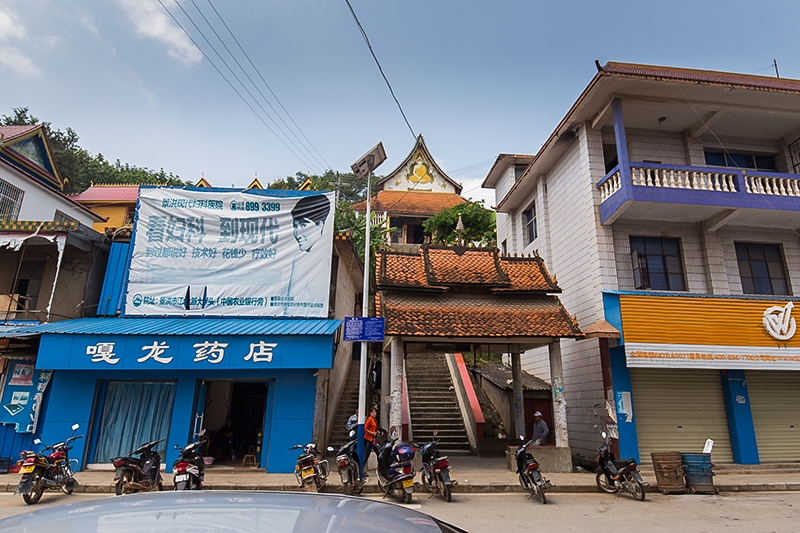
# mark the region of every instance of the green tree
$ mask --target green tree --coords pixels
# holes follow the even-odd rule
[[[320,191],[339,191],[339,203],[352,204],[366,200],[366,180],[357,178],[352,172],[341,173],[328,169],[321,175],[298,172],[293,176],[277,179],[268,185],[267,189],[297,190],[307,179],[311,180],[311,190]],[[373,194],[374,192],[374,184],[381,178],[373,176]]]
[[[366,238],[366,216],[358,213],[353,209],[351,205],[344,203],[340,203],[335,209],[334,228],[335,231],[350,231],[357,253],[363,264]],[[375,258],[377,251],[385,247],[388,239],[388,234],[395,228],[387,228],[382,224],[375,220],[375,213],[371,212],[372,223],[370,229],[370,255],[371,271],[374,271],[375,265]]]
[[[0,125],[33,125],[42,124],[45,129],[54,163],[64,183],[63,190],[64,194],[74,194],[84,191],[93,183],[114,184],[138,184],[191,185],[191,183],[180,180],[179,176],[165,172],[163,168],[157,171],[128,164],[122,164],[118,159],[113,163],[106,160],[102,154],[92,155],[78,144],[79,137],[73,129],[68,127],[64,130],[54,129],[50,122],[43,122],[31,114],[28,107],[12,108],[13,114],[0,116]]]
[[[496,215],[494,211],[485,208],[482,200],[478,202],[469,201],[443,210],[423,223],[423,227],[426,232],[432,235],[432,241],[436,244],[453,244],[457,242],[458,236],[456,232],[456,227],[460,215],[464,226],[463,237],[465,243],[472,243],[484,245],[490,245],[496,243]]]

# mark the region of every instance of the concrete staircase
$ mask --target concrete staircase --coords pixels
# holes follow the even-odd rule
[[[433,439],[433,431],[438,429],[439,450],[445,454],[460,454],[470,453],[470,445],[450,373],[444,354],[407,354],[406,359],[406,379],[410,410],[413,439],[419,446]]]
[[[349,431],[344,428],[348,419],[355,411],[358,405],[359,385],[359,360],[353,360],[348,371],[341,397],[339,401],[338,408],[334,416],[334,423],[328,443],[337,450],[342,445],[349,441]]]

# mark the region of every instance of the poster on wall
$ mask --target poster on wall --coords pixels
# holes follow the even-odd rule
[[[138,204],[124,314],[129,316],[166,315],[197,316],[274,316],[327,317],[333,241],[334,193],[315,193],[298,196],[296,190],[290,193],[265,190],[239,190],[154,187],[141,187]]]
[[[11,360],[8,365],[7,379],[0,405],[0,423],[7,424],[14,424],[16,433],[35,433],[39,415],[39,408],[45,391],[52,375],[52,370],[35,370],[35,363],[28,361]]]

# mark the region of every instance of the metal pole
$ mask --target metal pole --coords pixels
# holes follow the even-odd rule
[[[359,385],[358,442],[357,452],[360,462],[362,479],[365,472],[365,439],[364,426],[367,410],[366,393],[368,342],[362,340],[361,344]],[[362,317],[369,317],[370,258],[371,200],[370,196],[371,188],[372,167],[370,163],[369,167],[367,187],[366,219],[364,263],[364,271],[362,305]]]

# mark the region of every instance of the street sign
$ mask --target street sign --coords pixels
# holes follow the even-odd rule
[[[382,342],[384,339],[384,318],[372,317],[345,317],[344,322],[344,341],[351,341]]]

